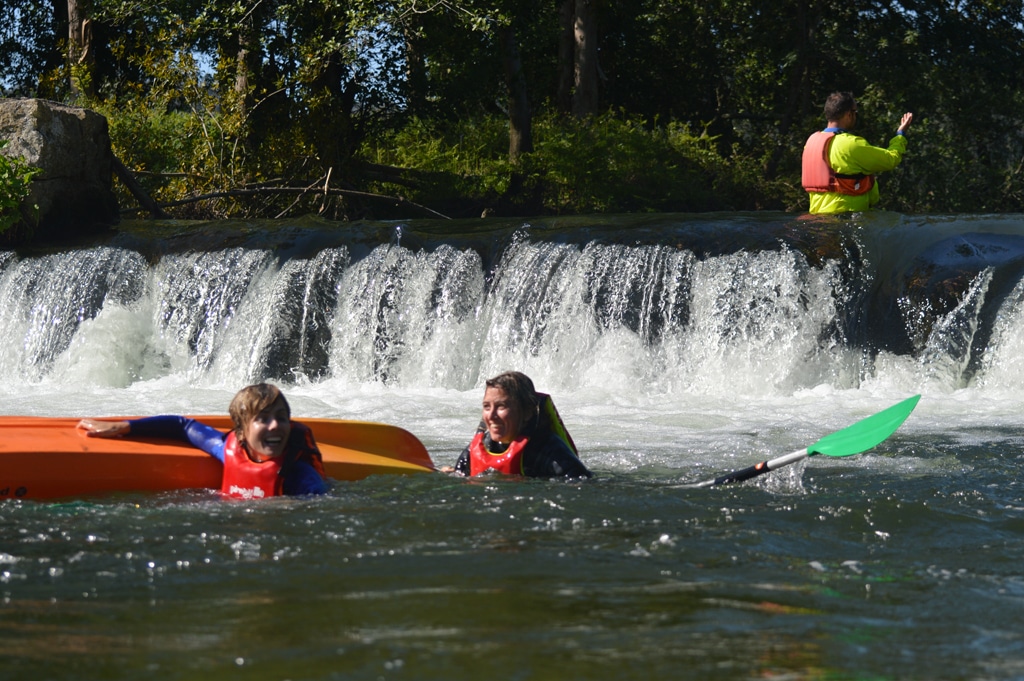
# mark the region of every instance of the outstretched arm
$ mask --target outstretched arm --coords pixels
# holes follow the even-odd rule
[[[106,421],[94,419],[84,419],[76,425],[89,437],[104,437],[108,438],[126,436],[149,437],[173,439],[186,441],[223,462],[225,435],[216,429],[184,416],[170,415],[163,415],[137,419],[129,421]]]
[[[469,476],[470,469],[469,462],[469,449],[467,446],[461,453],[456,462],[455,466],[443,466],[437,469],[439,472],[447,474],[457,474],[463,476]]]

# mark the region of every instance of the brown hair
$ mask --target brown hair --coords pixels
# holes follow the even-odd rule
[[[525,431],[536,425],[539,412],[540,398],[534,387],[532,380],[526,375],[517,371],[507,371],[485,381],[486,388],[498,388],[504,391],[516,404],[519,408],[523,421],[520,425],[520,430]]]
[[[290,417],[290,406],[279,388],[270,384],[262,383],[245,387],[236,394],[229,405],[229,414],[232,420],[236,436],[240,442],[245,443],[244,432],[245,428],[259,413],[273,404],[279,399],[282,401]]]

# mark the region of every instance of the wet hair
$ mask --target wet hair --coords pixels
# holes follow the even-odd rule
[[[246,427],[260,412],[274,404],[278,399],[282,401],[290,418],[290,406],[279,388],[270,384],[262,383],[245,387],[236,394],[230,403],[228,411],[233,423],[236,436],[240,442],[245,443],[244,432]]]
[[[824,114],[826,121],[838,121],[845,113],[855,110],[856,106],[855,98],[851,92],[834,92],[827,97],[824,109]]]
[[[517,371],[507,371],[485,381],[486,388],[498,388],[504,391],[519,409],[523,421],[520,425],[520,431],[528,431],[536,425],[539,413],[540,397],[536,391],[532,380],[526,375]]]

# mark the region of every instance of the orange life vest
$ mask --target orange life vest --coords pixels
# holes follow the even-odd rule
[[[864,194],[871,190],[874,183],[874,176],[864,174],[848,175],[835,173],[828,161],[830,148],[836,132],[814,132],[808,139],[805,145],[802,158],[802,185],[807,192],[832,192],[855,196]]]
[[[470,475],[474,476],[492,469],[506,475],[523,475],[523,452],[529,441],[527,437],[518,437],[511,442],[504,452],[498,453],[491,453],[484,445],[484,432],[477,432],[469,446]]]
[[[245,448],[238,440],[234,430],[227,435],[224,448],[224,466],[221,493],[231,498],[242,499],[256,499],[281,495],[284,479],[281,475],[282,470],[286,464],[295,461],[307,461],[322,477],[325,475],[321,455],[315,444],[311,430],[306,426],[293,422],[287,450],[281,456],[262,462],[255,462],[249,456]]]

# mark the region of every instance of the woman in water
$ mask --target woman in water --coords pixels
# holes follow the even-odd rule
[[[263,383],[242,388],[232,400],[228,410],[235,429],[226,434],[189,418],[173,415],[157,416],[125,421],[81,420],[78,425],[90,437],[114,437],[131,436],[185,440],[224,463],[221,492],[230,497],[246,499],[285,495],[322,494],[328,490],[321,456],[309,427],[291,421],[289,404],[277,386]]]
[[[590,477],[591,473],[577,457],[575,445],[565,429],[549,395],[537,392],[531,379],[521,372],[509,371],[486,381],[483,402],[483,420],[480,430],[460,456],[454,468],[446,471],[466,475],[476,475],[492,469],[505,474],[532,477],[556,477],[577,478]]]

